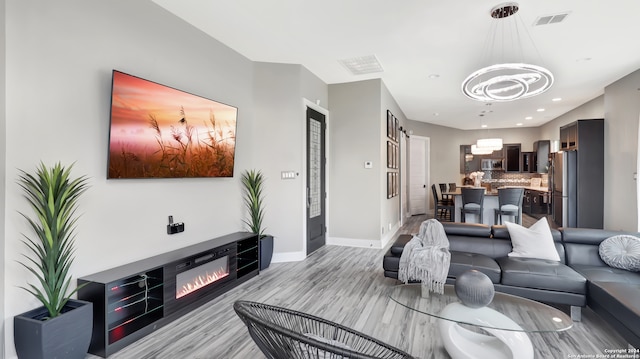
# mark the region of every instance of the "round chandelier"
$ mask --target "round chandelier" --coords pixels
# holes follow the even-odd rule
[[[538,95],[546,91],[553,85],[554,79],[553,74],[547,69],[541,66],[518,62],[505,62],[483,67],[469,75],[462,83],[462,91],[467,97],[479,101],[503,102],[526,98]],[[491,9],[491,17],[502,21],[518,12],[519,8],[518,3],[503,3]],[[517,27],[517,22],[515,22],[515,33],[519,34]],[[497,35],[493,34],[492,39],[496,39]]]

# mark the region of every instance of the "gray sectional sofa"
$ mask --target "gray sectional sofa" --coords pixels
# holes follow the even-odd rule
[[[538,259],[511,257],[507,255],[512,249],[509,233],[505,226],[489,226],[480,224],[458,223],[442,223],[450,243],[451,261],[447,283],[453,284],[457,276],[468,270],[475,269],[487,274],[494,284],[496,291],[512,294],[543,302],[570,306],[572,319],[580,321],[581,307],[588,306],[619,332],[628,343],[636,348],[640,347],[640,273],[610,267],[600,258],[598,250],[600,243],[607,238],[621,234],[640,236],[638,233],[627,233],[595,229],[573,228],[562,228],[558,230],[551,230],[555,246],[560,258],[560,262]],[[400,235],[383,258],[384,276],[397,279],[399,260],[405,244],[411,239],[412,235]]]

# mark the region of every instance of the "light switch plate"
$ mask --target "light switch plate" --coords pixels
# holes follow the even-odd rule
[[[281,174],[281,179],[295,179],[296,175],[296,172],[294,171],[282,171]]]

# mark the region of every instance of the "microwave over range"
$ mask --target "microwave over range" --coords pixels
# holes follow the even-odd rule
[[[482,159],[481,164],[481,170],[502,170],[503,168],[503,160],[501,159]]]

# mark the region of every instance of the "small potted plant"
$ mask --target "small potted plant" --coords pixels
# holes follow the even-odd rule
[[[69,298],[79,289],[71,289],[71,277],[69,270],[74,259],[74,246],[77,200],[88,187],[87,177],[70,178],[71,165],[66,168],[59,163],[49,168],[41,163],[34,176],[22,170],[17,184],[24,190],[24,196],[35,213],[35,217],[20,213],[27,221],[35,236],[24,235],[23,242],[28,248],[31,255],[24,255],[24,259],[18,262],[36,277],[39,285],[29,284],[22,288],[36,297],[44,305],[14,317],[14,343],[19,358],[85,358],[90,344],[93,319],[92,303]]]
[[[247,217],[243,221],[251,232],[259,235],[260,271],[269,267],[273,254],[273,244],[274,240],[273,236],[264,234],[263,222],[264,216],[263,187],[265,178],[261,171],[251,170],[245,170],[242,174],[241,178],[244,192],[244,203],[248,213]]]

